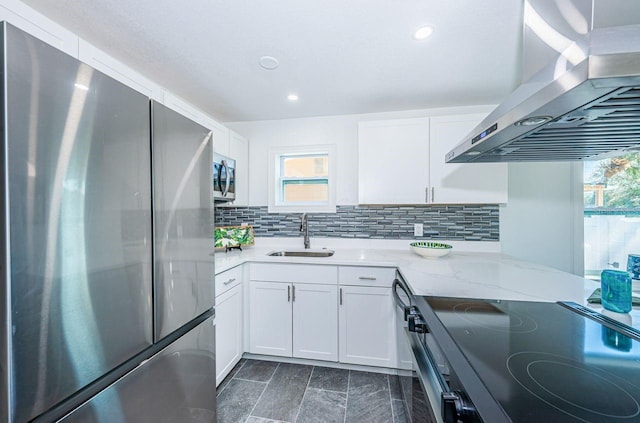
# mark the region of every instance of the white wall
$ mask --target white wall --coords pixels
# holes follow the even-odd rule
[[[335,144],[337,148],[337,178],[336,205],[352,205],[358,203],[358,121],[377,120],[471,113],[489,113],[495,106],[470,106],[468,107],[445,108],[369,114],[263,121],[230,123],[226,125],[249,139],[249,206],[264,206],[268,204],[268,150],[272,147],[327,144]],[[429,158],[425,158],[425,165]]]
[[[584,237],[583,220],[582,163],[536,163],[509,163],[509,199],[506,205],[501,206],[500,215],[500,239],[503,253],[579,275],[583,275],[583,241]]]

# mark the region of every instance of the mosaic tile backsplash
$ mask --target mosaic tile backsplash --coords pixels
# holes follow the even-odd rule
[[[375,239],[417,239],[475,241],[499,241],[499,208],[498,204],[475,205],[446,205],[370,206],[337,206],[336,213],[309,213],[309,233],[311,237],[366,238]],[[301,237],[300,228],[301,214],[292,214],[268,213],[266,205],[259,207],[215,207],[215,226],[230,226],[249,224],[253,226],[256,237]],[[413,230],[415,223],[424,223],[424,236],[415,238]]]

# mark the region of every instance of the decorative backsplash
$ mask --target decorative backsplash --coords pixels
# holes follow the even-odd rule
[[[499,208],[498,204],[480,205],[409,205],[397,206],[377,205],[337,206],[336,213],[309,213],[309,235],[314,237],[364,238],[379,239],[429,239],[475,241],[499,241]],[[268,213],[266,206],[256,207],[215,207],[215,226],[234,226],[244,224],[253,225],[255,237],[299,237],[301,214]],[[414,223],[422,223],[424,227],[424,237],[414,237]]]

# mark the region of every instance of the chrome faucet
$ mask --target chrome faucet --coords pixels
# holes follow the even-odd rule
[[[306,213],[303,213],[301,219],[300,231],[305,233],[304,234],[304,248],[309,250],[310,246],[309,232],[308,225],[308,217]]]

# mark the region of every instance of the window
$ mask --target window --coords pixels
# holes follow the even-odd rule
[[[632,153],[598,161],[588,161],[584,163],[584,202],[585,276],[598,278],[604,268],[618,268],[626,271],[628,254],[640,254],[640,153]]]
[[[279,148],[270,150],[269,187],[269,212],[335,212],[335,191],[333,174],[335,166],[335,146],[325,145],[327,146],[312,146]]]

